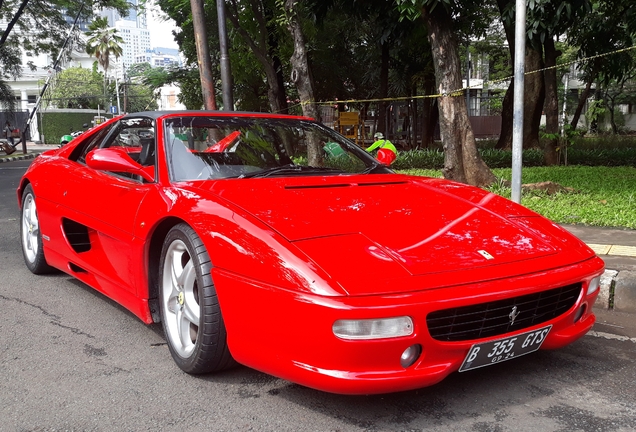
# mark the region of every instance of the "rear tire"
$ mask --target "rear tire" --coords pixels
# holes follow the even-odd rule
[[[226,331],[211,274],[212,265],[208,254],[201,240],[191,227],[183,223],[173,227],[165,238],[161,254],[159,275],[161,320],[171,354],[174,360],[183,371],[190,374],[199,374],[223,370],[235,365],[228,348],[226,338]]]
[[[54,268],[48,265],[44,256],[42,239],[34,193],[31,185],[29,183],[24,190],[22,200],[20,219],[20,233],[23,255],[26,265],[31,272],[35,274],[45,274],[54,271]]]

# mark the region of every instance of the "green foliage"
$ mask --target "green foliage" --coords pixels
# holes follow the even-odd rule
[[[38,117],[38,121],[41,117],[40,130],[44,136],[45,144],[59,144],[61,137],[70,133],[70,132],[83,130],[83,124],[87,124],[90,126],[96,113],[91,111],[83,112],[44,112]]]
[[[636,167],[636,146],[630,147],[625,146],[617,148],[580,148],[573,146],[568,149],[568,164],[586,166],[629,166]],[[400,151],[397,158],[392,167],[399,170],[414,169],[442,169],[444,165],[444,154],[442,150],[435,149],[431,150],[425,150]],[[489,148],[481,148],[479,152],[483,160],[491,169],[500,168],[507,168],[512,166],[512,151]],[[523,167],[544,167],[544,155],[542,149],[528,149],[523,151],[522,156]]]
[[[413,150],[409,151],[402,151],[398,153],[398,157],[391,166],[396,169],[439,169],[443,168],[444,162],[444,153],[440,150]]]
[[[152,67],[149,63],[133,64],[127,71],[128,82],[125,87],[130,90],[130,103],[127,107],[127,112],[135,112],[156,109],[157,105],[155,99],[158,95],[161,86],[175,84],[181,88],[181,92],[178,96],[178,100],[185,105],[187,109],[201,109],[203,105],[202,95],[198,69],[189,67],[184,68],[172,65],[165,67]]]
[[[126,112],[131,113],[152,110],[156,110],[158,106],[156,100],[153,90],[144,84],[127,83],[120,86],[120,91],[122,94],[119,98],[125,98],[126,108]]]
[[[15,109],[15,100],[13,92],[11,88],[8,83],[4,81],[0,77],[0,102],[2,102],[9,112],[16,110]]]
[[[108,71],[111,55],[118,59],[123,53],[123,48],[120,46],[124,43],[124,39],[118,35],[116,29],[108,27],[108,20],[104,17],[98,17],[88,27],[89,31],[85,34],[89,37],[86,43],[86,53],[97,58],[104,71]]]
[[[607,135],[587,136],[579,133],[573,136],[573,145],[578,149],[621,149],[636,148],[636,136],[627,136],[611,134]]]
[[[491,168],[500,168],[512,166],[512,151],[499,150],[495,149],[480,149],[480,154],[485,163]],[[524,167],[529,167],[542,166],[544,163],[544,158],[543,151],[539,149],[528,149],[523,151],[522,156],[522,163]]]
[[[550,196],[544,191],[522,190],[521,204],[558,223],[571,224],[579,224],[636,229],[636,219],[633,212],[636,207],[636,167],[612,167],[555,166],[551,167],[531,167],[522,169],[523,184],[551,181],[567,188],[573,188],[572,192],[560,192]],[[511,191],[508,185],[511,178],[511,168],[492,170],[501,180],[487,189],[492,192],[510,199]],[[434,177],[443,177],[440,170],[407,169],[399,172],[407,174]]]
[[[603,119],[603,117],[607,114],[607,110],[605,101],[601,99],[602,100],[596,100],[591,103],[590,104],[585,116],[587,120],[588,124],[591,124],[599,121]]]
[[[627,51],[608,56],[594,57],[606,53],[623,49],[633,45],[633,36],[636,32],[636,27],[631,27],[636,21],[630,21],[634,16],[633,0],[594,0],[592,9],[578,20],[573,21],[572,26],[566,33],[569,44],[578,47],[578,59],[589,58],[590,60],[579,63],[578,67],[581,72],[581,79],[588,81],[599,79],[603,84],[613,79],[621,79],[623,75],[632,69],[633,60]]]
[[[591,4],[589,0],[571,0],[567,1],[559,0],[529,0],[527,8],[527,26],[526,31],[528,39],[537,46],[542,45],[547,38],[552,38],[561,34],[571,27],[572,23],[578,20],[591,10]],[[510,2],[511,7],[515,5],[515,2]]]
[[[636,148],[615,148],[603,149],[599,148],[595,149],[580,149],[573,147],[568,150],[568,164],[574,165],[615,167],[622,166],[629,166],[636,167]]]
[[[521,203],[531,209],[558,223],[581,224],[600,226],[621,227],[636,229],[636,219],[633,212],[636,207],[636,167],[606,167],[560,166],[558,167],[539,167],[524,169],[522,173],[524,184],[550,181],[575,190],[571,192],[562,192],[550,195],[543,191],[523,191]],[[494,170],[496,175],[508,180],[511,179],[511,169]],[[498,191],[503,195],[510,198],[510,188],[505,188]]]
[[[425,177],[441,178],[443,177],[441,169],[426,169],[412,168],[410,169],[402,169],[396,170],[400,173],[410,175],[424,176]],[[394,166],[391,168],[395,168]]]
[[[142,63],[135,63],[130,66],[126,70],[126,74],[127,78],[131,79],[139,77],[143,78],[145,76],[150,73],[153,68],[151,64],[147,62]]]
[[[23,50],[27,58],[49,53],[50,58],[57,58],[60,49],[68,38],[68,46],[80,44],[78,30],[69,36],[70,25],[66,18],[78,16],[85,20],[91,19],[93,12],[93,5],[97,10],[106,7],[115,7],[123,14],[127,14],[128,4],[125,0],[95,0],[88,8],[83,0],[2,0],[0,4],[0,18],[3,22],[3,26],[0,32],[0,91],[0,100],[8,109],[14,109],[14,95],[12,91],[7,91],[7,79],[16,78],[22,75],[23,67],[34,69],[33,64],[29,61],[23,66]],[[64,54],[69,57],[68,51]]]
[[[51,86],[51,90],[45,98],[45,106],[61,108],[85,108],[97,109],[98,105],[105,106],[103,77],[100,73],[79,67],[72,67],[64,70],[57,75]]]

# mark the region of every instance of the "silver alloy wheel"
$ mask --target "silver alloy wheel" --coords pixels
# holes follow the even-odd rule
[[[176,239],[168,247],[163,264],[163,277],[161,283],[163,308],[165,312],[165,324],[166,334],[178,355],[184,358],[190,357],[194,350],[198,333],[200,314],[199,296],[196,273],[193,261],[183,241]]]
[[[26,259],[31,263],[35,263],[37,256],[39,245],[38,241],[39,229],[39,222],[37,216],[36,206],[34,196],[28,193],[24,200],[22,216],[22,245]]]

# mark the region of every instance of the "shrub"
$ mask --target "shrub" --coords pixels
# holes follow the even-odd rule
[[[636,167],[636,147],[600,148],[585,148],[569,147],[567,157],[568,165],[601,166],[631,166]],[[444,165],[444,153],[440,150],[412,150],[399,152],[398,157],[392,166],[396,170],[413,169],[442,169]],[[490,168],[510,168],[512,164],[512,151],[506,150],[498,150],[490,148],[479,149],[481,157]],[[544,166],[544,158],[543,151],[539,149],[529,149],[522,152],[522,162],[524,167],[535,167]]]
[[[393,164],[394,169],[407,169],[411,168],[430,169],[439,169],[443,168],[444,162],[444,153],[440,150],[430,150],[420,150],[400,151],[396,160]]]

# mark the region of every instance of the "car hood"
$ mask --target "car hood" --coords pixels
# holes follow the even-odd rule
[[[487,191],[441,180],[397,175],[372,175],[368,176],[352,176],[230,180],[202,185],[206,189],[242,208],[266,224],[304,252],[318,265],[339,281],[351,279],[343,288],[350,292],[352,283],[359,285],[367,279],[377,279],[378,275],[399,277],[489,268],[523,262],[542,262],[537,268],[545,268],[548,262],[554,265],[577,262],[593,256],[593,252],[578,240],[547,220],[526,209]],[[570,253],[558,255],[567,249]]]

